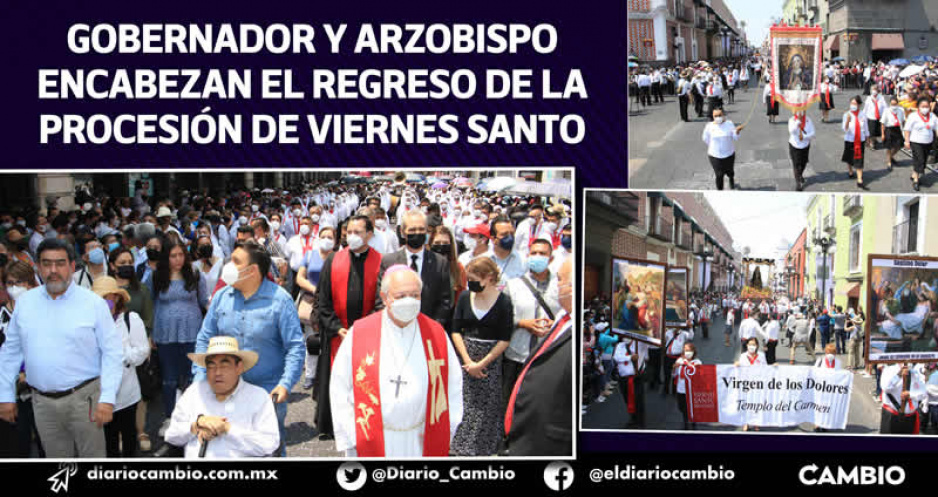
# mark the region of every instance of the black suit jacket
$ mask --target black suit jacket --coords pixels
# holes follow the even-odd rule
[[[534,360],[535,354],[531,354],[530,365],[517,394],[511,428],[505,444],[509,456],[572,456],[573,409],[572,339],[574,328],[571,321],[569,329]]]
[[[445,329],[449,330],[453,312],[451,297],[452,287],[451,283],[449,262],[444,256],[425,249],[421,277],[423,284],[421,295],[421,312],[440,323]],[[380,280],[382,280],[387,269],[395,264],[402,264],[409,267],[411,262],[410,255],[404,247],[398,251],[383,258],[381,263]]]

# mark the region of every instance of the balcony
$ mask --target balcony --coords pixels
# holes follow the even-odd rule
[[[844,215],[853,217],[861,215],[863,210],[862,199],[861,195],[845,195],[843,202],[843,211]]]
[[[827,234],[833,237],[836,233],[836,229],[834,223],[833,215],[829,214],[822,218],[821,228],[822,232]]]
[[[892,252],[895,254],[903,254],[912,253],[917,251],[917,220],[907,220],[893,227],[893,243]]]
[[[662,218],[659,218],[656,223],[655,222],[650,231],[649,236],[667,242],[673,241],[674,236],[673,223]]]
[[[687,250],[691,250],[692,246],[692,236],[687,232],[681,231],[676,242],[676,246],[683,249]]]

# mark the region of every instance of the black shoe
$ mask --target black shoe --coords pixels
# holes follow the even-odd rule
[[[860,189],[865,190],[869,190],[863,182],[857,182],[857,187]]]
[[[920,187],[919,182],[913,182],[913,190],[917,192],[921,191],[920,190]]]
[[[334,435],[325,433],[321,433],[318,438],[321,441],[330,441],[334,440]]]
[[[796,191],[803,191],[804,187],[804,185],[802,181],[796,181]]]

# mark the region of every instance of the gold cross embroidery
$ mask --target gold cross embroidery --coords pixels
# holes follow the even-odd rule
[[[428,365],[430,377],[431,399],[431,416],[430,423],[435,424],[447,409],[447,396],[442,376],[442,369],[445,365],[445,358],[436,359],[434,353],[431,341],[427,339],[427,347],[429,355]]]

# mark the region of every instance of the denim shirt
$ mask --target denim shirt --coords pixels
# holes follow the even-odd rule
[[[270,391],[279,385],[290,391],[302,374],[306,351],[300,321],[292,299],[287,292],[271,281],[264,278],[256,293],[246,300],[240,291],[228,285],[217,292],[212,301],[197,337],[195,353],[204,353],[211,338],[215,336],[231,336],[237,339],[241,350],[250,350],[258,353],[259,359],[257,364],[242,375],[244,380]],[[194,381],[205,379],[205,369],[193,364]]]

